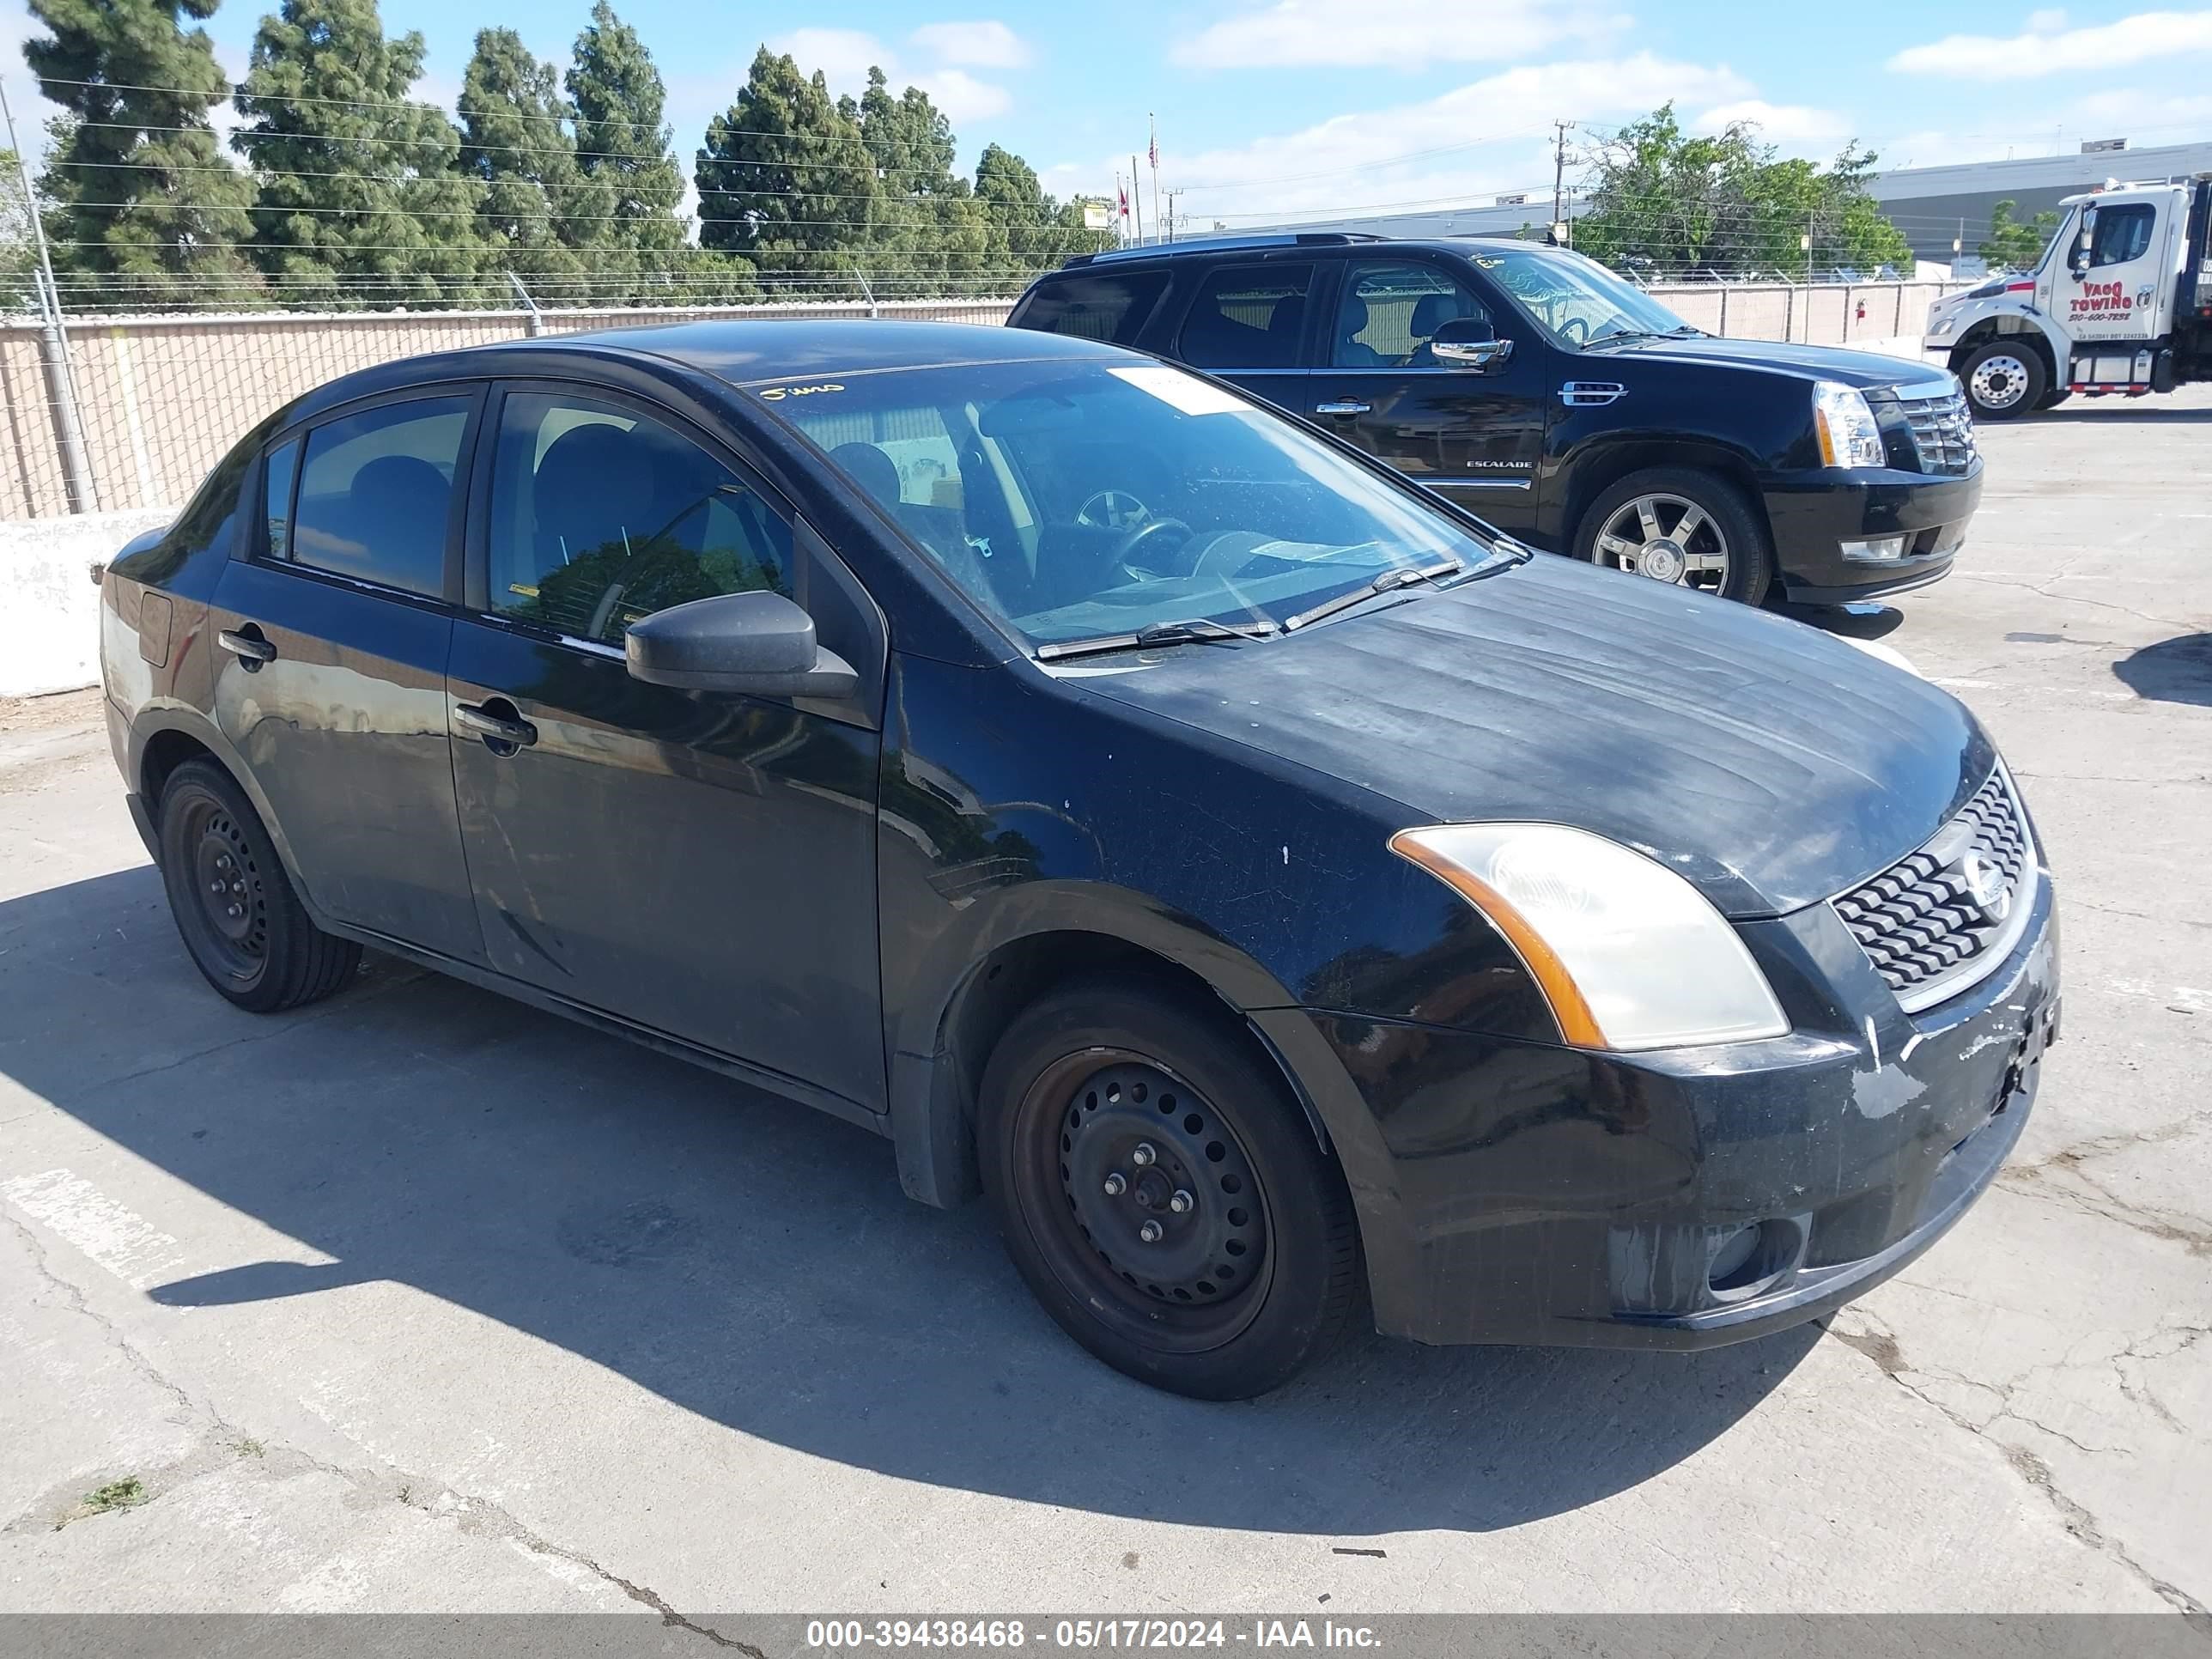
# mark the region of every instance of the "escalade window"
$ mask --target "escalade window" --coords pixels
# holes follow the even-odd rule
[[[1050,280],[1040,285],[1021,312],[1019,321],[1024,327],[1127,345],[1133,343],[1165,289],[1168,276],[1162,270],[1088,273]]]
[[[1469,256],[1474,265],[1502,287],[1554,338],[1573,348],[1613,337],[1698,332],[1661,303],[1585,256],[1565,251],[1523,250],[1495,245]]]
[[[1494,323],[1488,309],[1445,272],[1424,262],[1369,261],[1351,266],[1338,312],[1331,363],[1344,369],[1437,366],[1426,349],[1431,337],[1445,322],[1474,317]]]
[[[1199,368],[1231,370],[1297,368],[1308,297],[1316,268],[1311,264],[1269,264],[1218,267],[1206,276],[1182,329],[1176,356]]]

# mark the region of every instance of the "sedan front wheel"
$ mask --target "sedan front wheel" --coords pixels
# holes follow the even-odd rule
[[[980,1092],[976,1139],[983,1181],[1011,1255],[1038,1300],[1071,1336],[1116,1370],[1172,1392],[1217,1401],[1249,1398],[1276,1388],[1334,1345],[1347,1325],[1361,1285],[1356,1223],[1343,1180],[1281,1080],[1239,1033],[1133,985],[1090,981],[1048,994],[1018,1017],[993,1052]]]

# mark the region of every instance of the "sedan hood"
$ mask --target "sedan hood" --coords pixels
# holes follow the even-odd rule
[[[1771,368],[1838,382],[1864,391],[1937,381],[1946,377],[1943,368],[1884,355],[1842,349],[1711,337],[1682,337],[1640,339],[1589,352],[1584,363],[1605,357],[1626,356],[1688,363],[1725,363],[1744,367]]]
[[[1725,914],[1737,918],[1785,913],[1848,890],[1924,842],[1989,775],[1995,752],[1969,712],[1949,694],[1817,629],[1746,607],[1547,556],[1516,570],[1346,617],[1284,640],[1173,648],[1139,668],[1085,675],[1086,690],[1346,780],[1404,805],[1407,823],[1487,820],[1559,822],[1599,833],[1656,857],[1692,880]]]

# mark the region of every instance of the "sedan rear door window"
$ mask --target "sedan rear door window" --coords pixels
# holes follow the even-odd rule
[[[738,476],[695,442],[629,407],[571,396],[516,392],[504,398],[493,464],[488,568],[489,605],[493,611],[599,643],[618,645],[628,625],[659,611],[696,599],[751,589],[792,595],[792,529]]]
[[[415,399],[381,404],[314,428],[307,434],[289,539],[281,536],[282,525],[271,522],[270,552],[298,564],[436,599],[444,592],[448,520],[454,477],[473,399],[466,396]]]

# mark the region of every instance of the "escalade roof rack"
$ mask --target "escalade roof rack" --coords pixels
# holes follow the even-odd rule
[[[1142,245],[1073,256],[1064,261],[1062,270],[1138,258],[1152,257],[1170,251],[1237,251],[1281,246],[1341,246],[1388,240],[1370,233],[1345,232],[1255,234],[1196,239],[1185,242]]]

